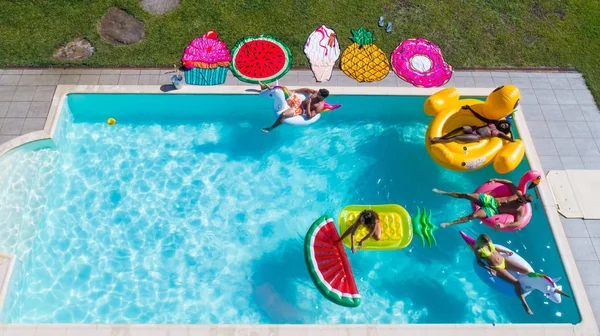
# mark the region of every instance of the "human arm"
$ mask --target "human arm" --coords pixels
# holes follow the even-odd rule
[[[516,195],[520,197],[522,196],[522,194],[520,190],[519,191],[517,187],[512,181],[505,179],[492,178],[487,181],[491,183],[497,182],[506,185],[514,195]]]
[[[306,108],[305,113],[309,120],[310,119],[314,117],[317,114],[312,111],[312,98],[308,98],[306,101]]]
[[[495,122],[494,120],[488,119],[482,116],[471,108],[469,105],[466,105],[462,106],[462,109],[467,109],[476,117],[480,120],[487,124],[494,124]]]
[[[499,132],[498,135],[498,137],[508,141],[513,142],[515,141],[513,135],[512,137],[512,132],[508,134],[510,134],[510,136],[509,136],[503,132]]]
[[[515,214],[515,219],[513,222],[505,224],[500,225],[500,228],[518,228],[522,223],[524,215],[524,210],[522,206],[517,210],[516,216]]]
[[[478,265],[484,268],[493,276],[495,276],[497,272],[490,267],[484,263],[483,262],[480,256],[474,251],[475,252],[477,257],[477,261]]]
[[[334,242],[336,243],[343,240],[344,239],[349,235],[353,235],[351,236],[353,237],[357,227],[359,226],[358,221],[355,221],[351,226],[346,229],[346,230],[339,239]]]
[[[506,255],[510,256],[514,253],[513,252],[509,250],[495,245],[495,249],[499,252],[501,253],[505,253]]]
[[[362,246],[363,242],[372,237],[375,231],[375,227],[373,227],[368,234],[359,241],[358,245],[359,247]]]
[[[308,95],[316,95],[318,92],[319,91],[308,88],[298,88],[300,89],[290,90],[293,92]]]
[[[344,239],[349,235],[350,235],[351,241],[351,249],[353,253],[355,252],[356,248],[355,249],[354,238],[355,232],[359,225],[358,220],[357,220],[349,227],[346,230],[339,239],[334,242],[334,243],[338,243]]]

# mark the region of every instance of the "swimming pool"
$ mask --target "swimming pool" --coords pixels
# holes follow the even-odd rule
[[[416,238],[406,250],[359,253],[349,256],[364,303],[353,309],[335,306],[319,295],[308,276],[302,256],[302,240],[310,223],[324,212],[336,217],[346,204],[398,203],[414,214],[417,205],[432,209],[436,221],[449,220],[469,210],[468,204],[432,194],[430,189],[471,190],[494,174],[491,168],[465,174],[450,172],[434,164],[424,150],[423,135],[429,119],[421,112],[424,97],[371,96],[339,96],[331,101],[344,104],[343,110],[333,112],[311,127],[297,128],[285,126],[267,135],[259,129],[272,123],[271,103],[253,95],[92,95],[70,94],[55,137],[56,147],[36,150],[19,149],[2,158],[2,211],[10,219],[2,223],[0,251],[15,253],[19,257],[1,319],[10,323],[457,323],[577,323],[580,319],[574,300],[566,299],[558,306],[533,292],[528,299],[535,316],[526,316],[516,299],[498,294],[479,281],[472,271],[472,255],[457,234],[459,227],[472,235],[482,232],[491,233],[493,240],[515,249],[537,269],[562,279],[563,291],[571,292],[543,210],[536,199],[533,222],[519,233],[497,233],[474,223],[437,231],[438,248],[422,248]],[[526,161],[508,177],[517,180],[528,167]],[[104,123],[109,116],[119,120],[112,128]]]

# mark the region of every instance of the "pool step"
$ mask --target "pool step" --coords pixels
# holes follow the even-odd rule
[[[560,214],[567,218],[600,219],[600,208],[597,201],[600,194],[600,170],[553,170],[548,172],[547,178]]]

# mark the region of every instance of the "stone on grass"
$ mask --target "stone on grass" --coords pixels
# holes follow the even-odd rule
[[[92,55],[95,49],[89,41],[80,37],[78,37],[64,45],[55,51],[52,56],[55,59],[65,61],[81,61],[86,59]]]
[[[171,11],[179,5],[180,0],[141,0],[141,4],[144,9],[152,14],[159,15],[167,13]]]
[[[143,39],[144,37],[144,23],[129,14],[123,10],[112,6],[100,21],[100,34],[103,38],[116,45],[127,45],[135,43]]]

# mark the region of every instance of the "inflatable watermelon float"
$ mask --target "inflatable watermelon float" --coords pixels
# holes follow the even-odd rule
[[[268,35],[263,35],[259,36],[248,36],[240,39],[232,49],[232,60],[230,67],[233,74],[240,80],[248,83],[257,84],[258,82],[269,83],[279,79],[285,75],[290,69],[292,61],[291,51],[282,41],[275,37]]]
[[[355,307],[359,306],[361,300],[344,246],[341,242],[333,243],[340,239],[337,229],[333,220],[330,216],[324,215],[315,221],[308,230],[305,240],[305,258],[308,270],[313,281],[321,293],[328,299],[337,304],[348,307]]]

